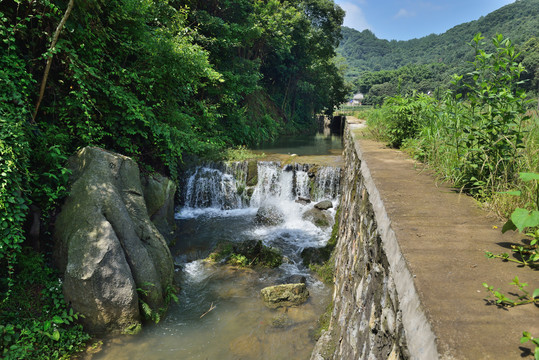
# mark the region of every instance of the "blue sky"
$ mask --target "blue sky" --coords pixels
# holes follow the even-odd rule
[[[367,29],[371,30],[378,38],[392,40],[406,40],[426,36],[432,33],[440,34],[457,25],[477,19],[505,5],[514,2],[514,0],[334,0],[347,13],[344,21],[344,25],[361,31]]]

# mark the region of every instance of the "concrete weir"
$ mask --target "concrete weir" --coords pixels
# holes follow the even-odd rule
[[[530,293],[539,286],[537,271],[485,257],[485,251],[496,253],[509,252],[506,245],[521,242],[523,236],[512,232],[501,235],[501,222],[478,207],[474,200],[443,184],[437,184],[434,177],[400,152],[363,138],[361,134],[362,122],[348,117],[344,134],[345,148],[345,167],[343,177],[339,233],[335,256],[335,286],[332,313],[329,328],[320,338],[310,360],[336,359],[520,359],[533,356],[532,345],[519,343],[523,330],[539,337],[539,317],[535,305],[520,306],[507,310],[493,305],[481,283],[485,282],[506,294],[519,291],[510,282],[515,276],[529,284]]]

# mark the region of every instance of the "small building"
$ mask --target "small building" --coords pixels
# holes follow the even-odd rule
[[[359,93],[355,94],[352,100],[351,105],[356,106],[362,105],[363,99],[364,99],[364,95],[362,93]]]

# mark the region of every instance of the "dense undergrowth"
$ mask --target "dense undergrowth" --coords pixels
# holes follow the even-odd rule
[[[0,357],[4,359],[46,359],[67,358],[72,354],[83,350],[86,342],[89,338],[77,321],[79,315],[73,312],[65,303],[62,292],[62,283],[57,273],[46,261],[43,255],[37,253],[29,248],[25,248],[19,255],[10,296],[4,299],[0,305]]]
[[[332,0],[270,1],[233,0],[91,0],[87,1],[25,0],[5,0],[0,2],[0,315],[0,357],[37,358],[37,348],[43,358],[68,357],[85,339],[77,326],[69,327],[75,316],[63,305],[59,305],[60,312],[42,312],[41,287],[49,290],[58,277],[45,268],[32,267],[22,247],[29,246],[45,256],[46,265],[52,250],[52,227],[61,202],[67,193],[69,172],[65,167],[67,158],[83,146],[99,146],[134,158],[145,172],[160,172],[177,179],[182,160],[188,157],[220,157],[227,149],[273,139],[284,133],[312,131],[315,113],[331,112],[346,94],[342,73],[334,59],[344,13]],[[37,309],[26,313],[14,303],[23,301],[24,288],[36,290],[28,293]],[[52,298],[62,299],[59,282]]]

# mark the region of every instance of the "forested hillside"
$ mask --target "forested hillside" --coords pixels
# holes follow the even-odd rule
[[[364,103],[379,105],[389,96],[409,94],[414,91],[441,95],[449,87],[453,74],[465,75],[472,70],[471,62],[476,54],[476,46],[469,46],[476,33],[481,33],[484,38],[484,49],[488,52],[494,51],[495,47],[491,39],[497,34],[503,34],[504,38],[509,39],[521,55],[517,60],[527,69],[520,75],[523,82],[519,85],[532,94],[539,92],[539,0],[520,0],[499,9],[477,20],[459,25],[440,35],[432,34],[423,38],[406,41],[391,41],[379,39],[369,30],[359,31],[343,27],[343,38],[337,52],[344,58],[347,65],[346,79],[354,84],[354,91],[359,91],[366,95]]]
[[[18,261],[27,242],[29,226],[25,224],[29,217],[41,226],[33,230],[43,249],[49,249],[51,227],[58,207],[66,192],[69,173],[65,168],[67,157],[82,147],[91,145],[122,153],[138,161],[144,172],[158,171],[175,179],[184,156],[217,156],[225,148],[272,139],[284,133],[313,131],[313,115],[334,109],[345,97],[343,76],[334,59],[344,12],[330,0],[259,1],[245,0],[2,0],[0,4],[0,293],[0,325],[0,349],[0,358],[9,350],[14,355],[38,348],[45,358],[76,350],[80,339],[74,332],[67,336],[68,343],[57,342],[73,319],[54,323],[63,325],[53,333],[48,333],[55,312],[41,313],[41,305],[17,308],[30,283],[57,290],[41,301],[55,301],[55,310],[62,317],[61,286],[42,280],[53,273],[41,269],[45,260],[27,259],[22,266]],[[28,311],[21,317],[18,311]]]
[[[343,38],[338,48],[338,53],[344,57],[348,65],[347,76],[354,78],[364,71],[392,70],[410,64],[426,64],[440,62],[449,65],[454,65],[473,60],[474,50],[467,45],[477,32],[481,32],[488,40],[498,33],[500,33],[509,38],[516,44],[523,44],[532,37],[539,35],[539,0],[520,0],[501,8],[477,20],[456,26],[441,35],[432,34],[422,38],[405,41],[387,40],[379,39],[369,30],[359,31],[343,26]]]

